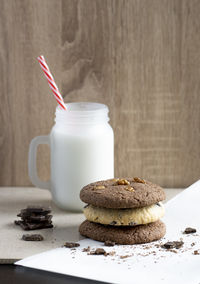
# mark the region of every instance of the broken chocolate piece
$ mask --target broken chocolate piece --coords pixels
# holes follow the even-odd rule
[[[187,227],[183,233],[185,234],[189,234],[196,233],[196,229],[195,228]]]
[[[105,246],[114,246],[115,244],[116,243],[109,240],[106,240],[104,243]]]
[[[81,245],[79,243],[71,242],[65,242],[64,247],[69,248],[73,248],[78,247]]]
[[[183,241],[171,241],[173,242],[168,242],[162,245],[161,247],[167,249],[171,249],[175,248],[178,249],[182,247],[184,243]]]
[[[42,235],[38,234],[25,234],[22,236],[22,240],[27,241],[43,241],[44,239]]]
[[[21,220],[17,220],[16,219],[15,224],[21,226],[22,229],[25,230],[31,230],[40,229],[51,228],[53,227],[52,222],[52,215],[48,215],[51,211],[52,210],[48,207],[38,206],[31,205],[24,209],[21,209],[20,213],[16,216],[21,217]]]

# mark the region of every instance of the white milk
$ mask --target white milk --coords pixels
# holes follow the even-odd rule
[[[81,211],[84,205],[80,200],[79,195],[81,188],[89,183],[104,179],[113,178],[114,176],[114,137],[112,128],[109,124],[108,109],[106,105],[94,103],[71,103],[66,105],[68,111],[62,110],[58,107],[56,111],[56,115],[55,124],[50,134],[49,141],[51,152],[51,175],[50,186],[53,199],[57,206],[66,210]]]

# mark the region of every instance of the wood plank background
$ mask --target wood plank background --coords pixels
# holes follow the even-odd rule
[[[110,109],[111,123],[115,132],[115,176],[141,176],[168,187],[184,187],[198,179],[200,172],[200,7],[199,0],[41,0],[0,0],[0,166],[0,185],[30,185],[27,169],[27,159],[29,143],[34,136],[48,134],[53,124],[54,112],[56,105],[36,60],[37,55],[44,54],[53,72],[66,101],[95,101],[106,103]],[[49,150],[42,146],[38,156],[39,173],[45,180],[49,174]]]

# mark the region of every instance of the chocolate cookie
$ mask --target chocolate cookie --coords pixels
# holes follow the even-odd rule
[[[133,227],[126,226],[122,227],[101,225],[101,224],[91,222],[87,220],[80,225],[79,230],[80,234],[82,235],[98,241],[104,242],[109,240],[118,244],[128,245],[146,243],[158,240],[164,236],[166,231],[165,224],[159,220],[155,222],[144,225],[140,225]]]
[[[138,178],[128,178],[124,179],[111,179],[104,181],[99,181],[88,185],[83,188],[80,193],[80,199],[84,202],[99,207],[110,208],[114,209],[125,208],[138,208],[143,207],[154,204],[165,199],[165,193],[163,189],[159,186],[148,181]]]

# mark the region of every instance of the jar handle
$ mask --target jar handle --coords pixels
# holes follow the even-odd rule
[[[50,180],[48,181],[43,181],[39,179],[37,172],[37,149],[40,143],[41,144],[46,144],[50,146],[50,140],[49,136],[38,136],[33,139],[32,140],[29,147],[28,167],[29,176],[32,183],[37,187],[42,189],[46,189],[50,190]]]

